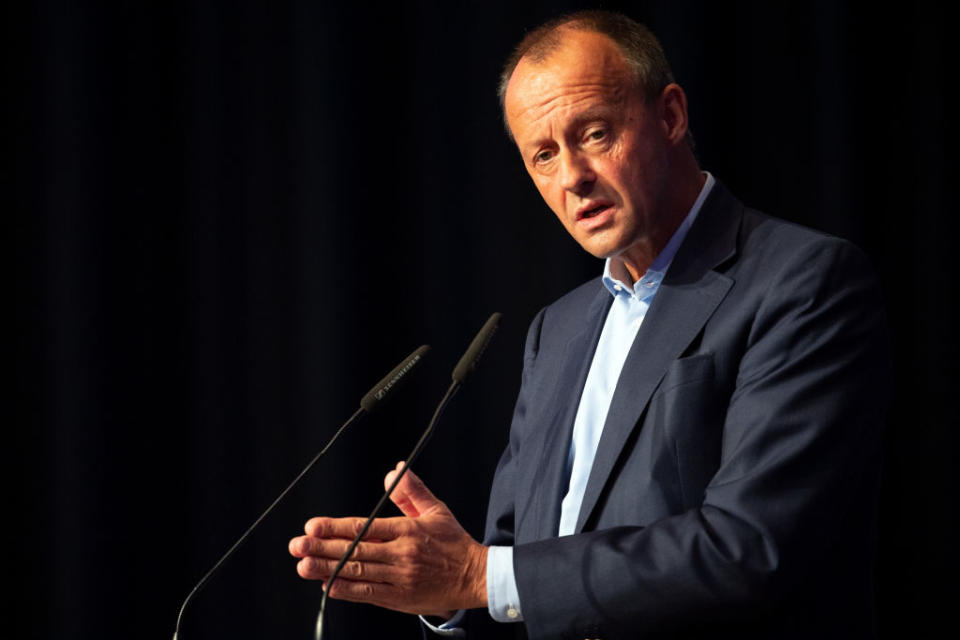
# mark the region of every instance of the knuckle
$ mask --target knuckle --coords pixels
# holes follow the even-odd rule
[[[365,575],[365,571],[364,564],[360,562],[351,563],[351,569],[352,577],[361,578]]]
[[[381,525],[383,533],[383,537],[389,539],[393,539],[398,537],[403,534],[402,528],[399,521],[392,520],[390,521],[383,521]]]
[[[417,553],[415,545],[409,543],[401,544],[398,549],[397,554],[404,563],[410,563],[416,559]]]
[[[433,546],[433,540],[428,534],[424,533],[418,537],[418,547],[425,553],[429,553]]]
[[[412,566],[406,566],[400,569],[400,581],[402,584],[413,585],[420,583],[420,571],[418,570],[418,566],[410,565]]]

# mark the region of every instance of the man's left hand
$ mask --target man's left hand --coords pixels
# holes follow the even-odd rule
[[[477,542],[464,530],[444,503],[437,499],[416,475],[408,470],[390,497],[405,516],[375,520],[334,583],[329,595],[336,598],[367,603],[409,613],[447,617],[457,610],[487,606],[486,577],[487,547]],[[306,535],[294,538],[289,543],[290,554],[298,558],[297,571],[302,578],[327,580],[366,519],[357,517],[337,518],[315,517],[305,524]],[[390,486],[398,470],[392,470],[384,479],[385,486]]]

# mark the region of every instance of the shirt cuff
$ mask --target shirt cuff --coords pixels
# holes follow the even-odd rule
[[[453,617],[439,626],[432,625],[423,615],[419,616],[421,621],[430,631],[439,636],[446,637],[465,637],[465,633],[464,629],[459,627],[467,610],[459,610]]]
[[[523,620],[513,565],[513,547],[505,546],[489,546],[487,561],[487,584],[488,610],[492,618],[498,622],[519,622]]]

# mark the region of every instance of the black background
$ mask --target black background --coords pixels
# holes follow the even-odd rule
[[[50,0],[6,10],[9,187],[15,329],[4,342],[16,375],[8,427],[13,515],[8,521],[10,563],[17,566],[16,638],[165,638],[171,635],[180,602],[195,582],[351,413],[364,391],[413,348],[428,341],[434,348],[417,379],[390,409],[358,426],[260,530],[188,610],[181,638],[310,638],[321,589],[298,578],[285,546],[310,515],[360,515],[373,506],[385,472],[409,450],[445,387],[454,362],[491,311],[504,312],[503,326],[472,382],[459,394],[417,469],[474,535],[481,535],[488,484],[505,438],[519,378],[524,330],[537,309],[602,269],[570,240],[538,197],[500,125],[495,89],[499,66],[526,28],[582,4],[558,2],[344,4],[329,2],[204,2],[84,3]],[[659,35],[687,96],[701,164],[756,208],[851,239],[868,252],[884,285],[893,332],[896,378],[887,441],[877,582],[882,637],[923,637],[948,619],[955,592],[955,433],[951,418],[957,371],[952,147],[954,73],[945,8],[934,2],[876,3],[661,2],[605,3],[647,23]],[[331,637],[418,637],[417,622],[409,616],[337,601],[329,611]]]

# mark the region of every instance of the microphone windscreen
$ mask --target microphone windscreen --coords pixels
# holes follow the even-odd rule
[[[399,364],[369,391],[360,401],[361,408],[368,413],[373,411],[394,389],[421,360],[430,349],[429,345],[422,345]]]
[[[498,326],[502,314],[498,312],[492,314],[480,330],[454,369],[452,375],[454,381],[462,384],[466,377],[475,367],[477,363],[490,341]]]

